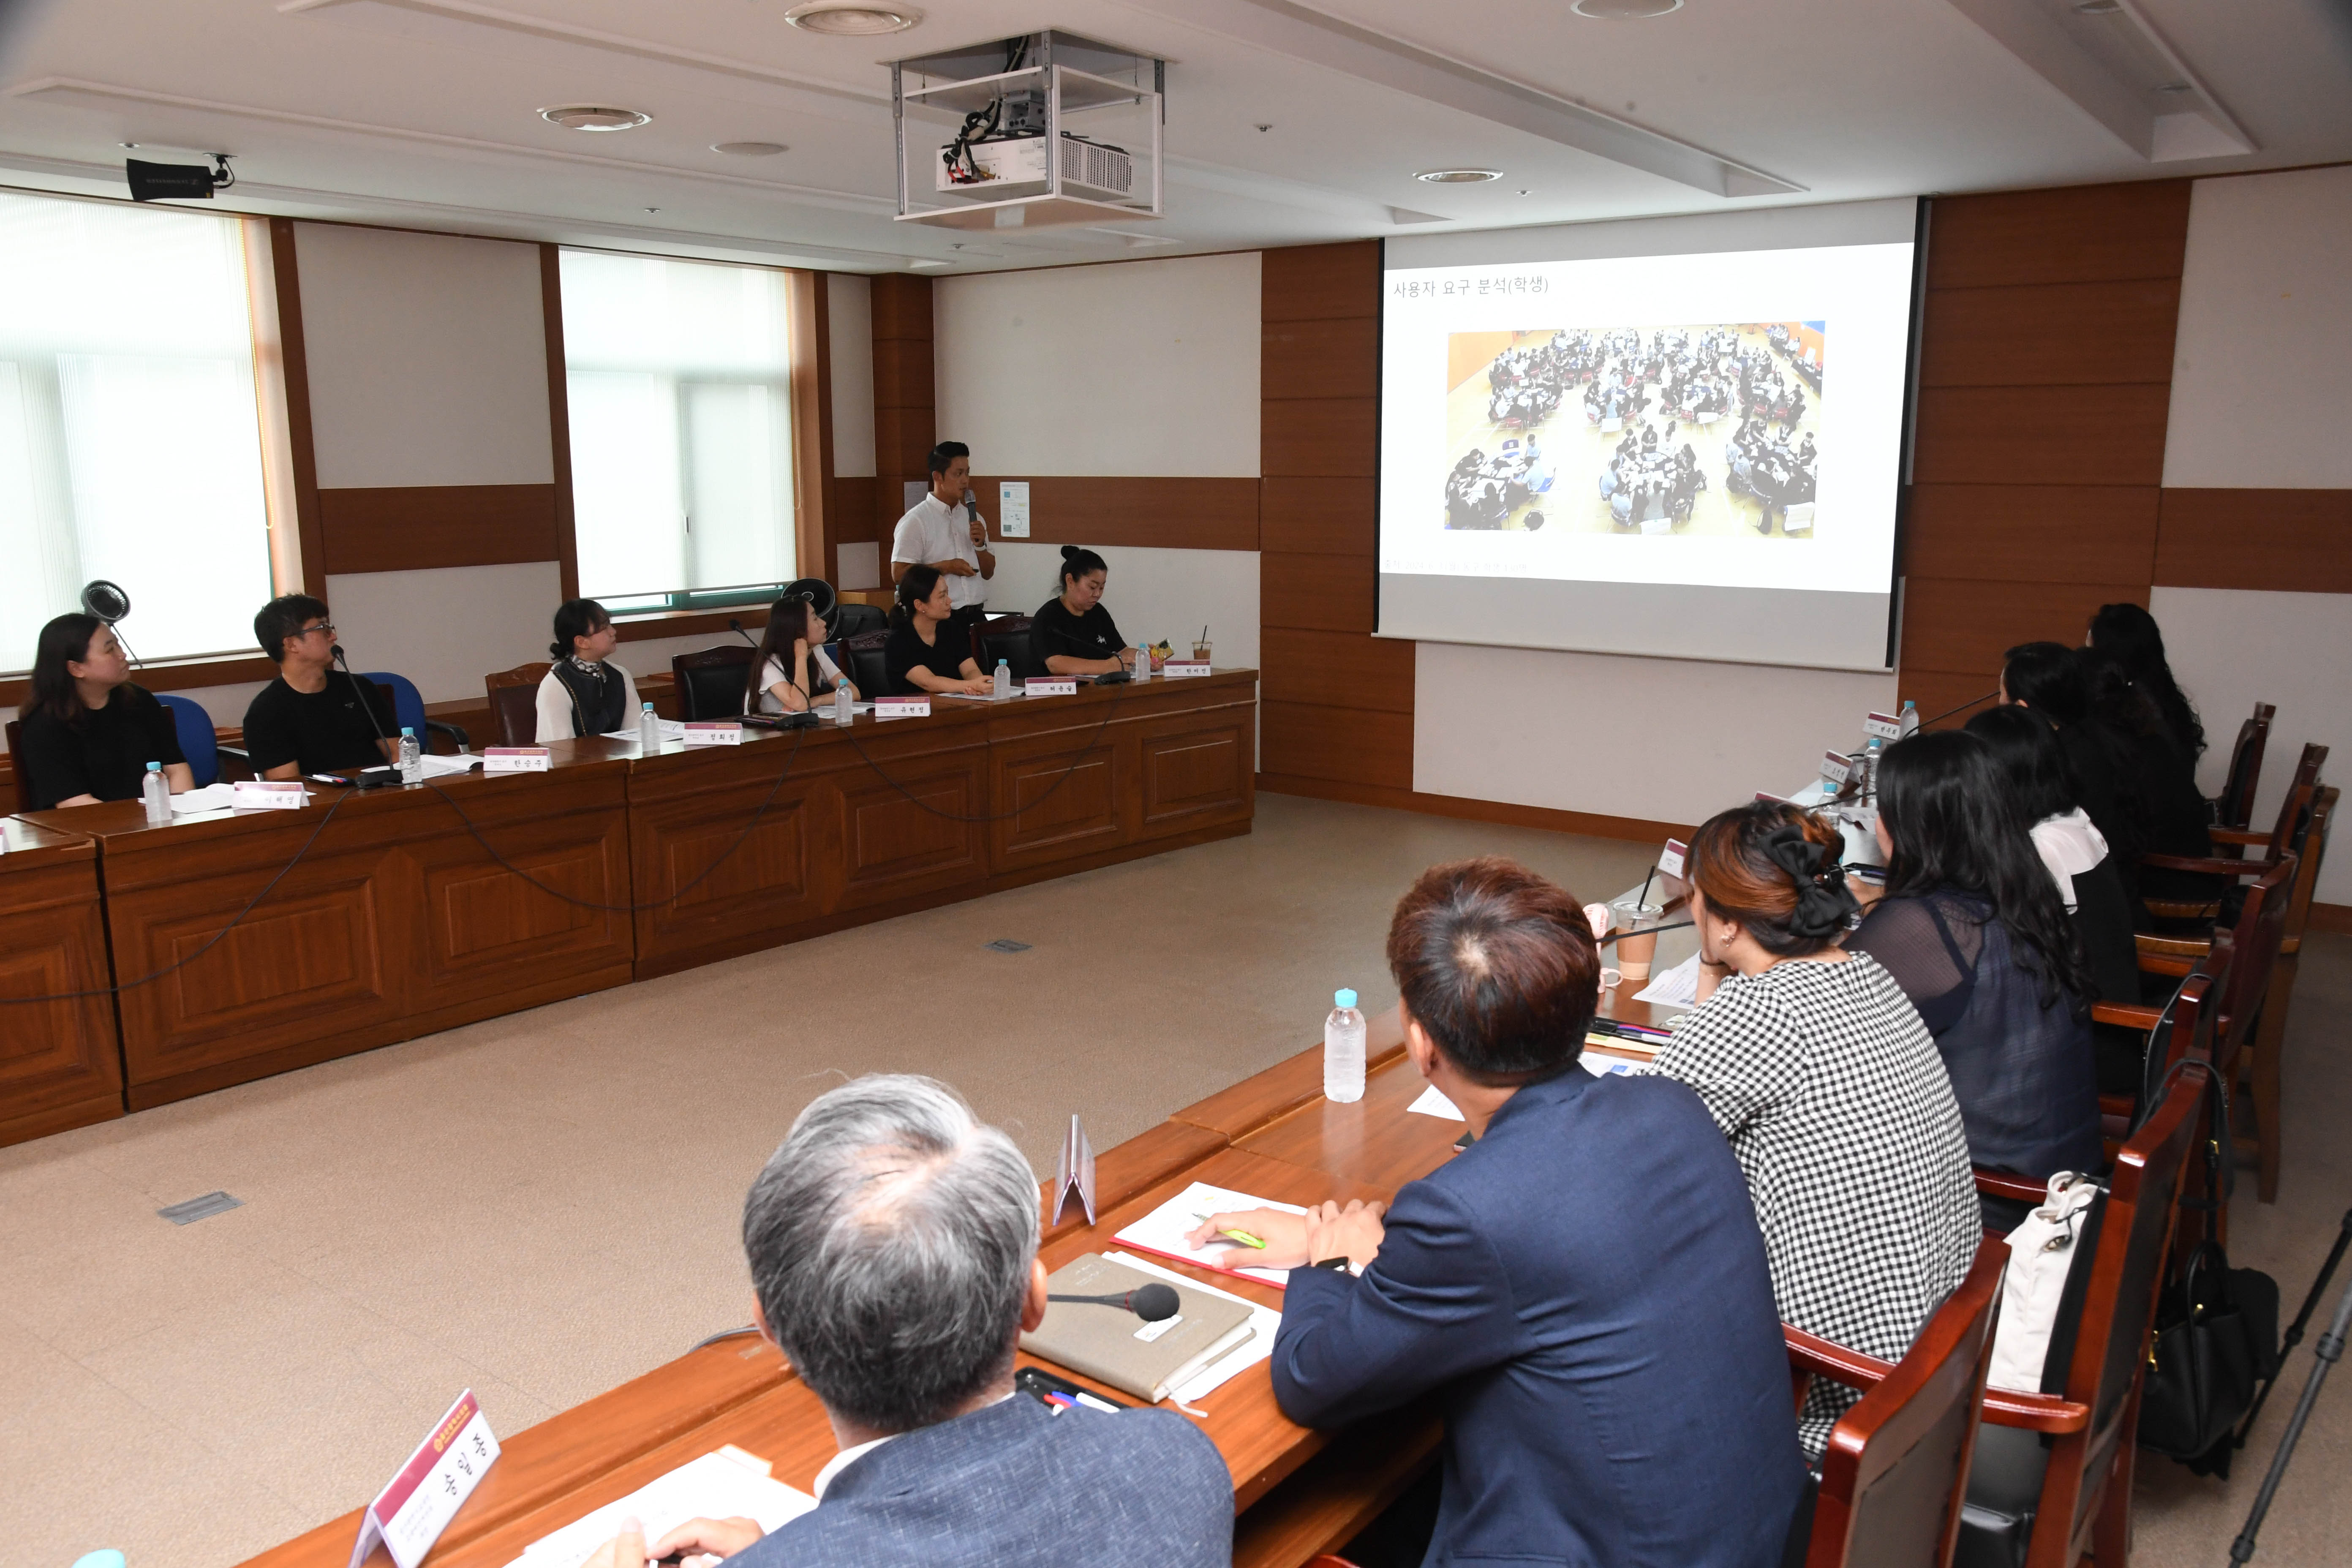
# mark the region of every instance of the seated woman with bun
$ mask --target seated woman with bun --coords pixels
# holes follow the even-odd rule
[[[807,711],[817,698],[846,686],[853,700],[860,695],[824,652],[825,626],[807,595],[781,597],[772,607],[757,655],[747,669],[749,711],[771,714]]]
[[[162,763],[170,791],[182,794],[194,788],[192,768],[184,759],[172,714],[159,700],[130,679],[129,663],[112,628],[93,616],[68,613],[47,623],[38,637],[20,735],[22,754],[16,759],[25,809],[38,810],[141,798],[149,762]]]
[[[1107,581],[1107,563],[1096,552],[1068,544],[1061,548],[1060,594],[1042,605],[1032,618],[1033,652],[1049,673],[1057,676],[1097,676],[1131,669],[1134,654],[1100,602]]]
[[[899,695],[930,694],[986,696],[992,692],[992,680],[982,673],[971,651],[968,633],[954,615],[945,577],[928,563],[909,565],[898,582],[890,631],[885,646],[885,661],[893,690]]]
[[[1867,1354],[1895,1361],[1968,1271],[1982,1232],[1962,1116],[1932,1036],[1895,981],[1874,958],[1838,946],[1857,907],[1845,884],[1839,830],[1785,803],[1759,802],[1717,815],[1694,834],[1686,859],[1690,911],[1700,940],[1699,1000],[1650,1069],[1689,1085],[1710,1111],[1740,1163],[1764,1237],[1779,1316],[1784,1322]],[[1799,1416],[1804,1452],[1817,1460],[1836,1419],[1860,1394],[1817,1379]]]
[[[642,708],[631,673],[609,658],[618,644],[618,634],[603,605],[593,599],[579,598],[565,602],[555,611],[550,654],[554,662],[536,690],[536,745],[583,736],[612,733],[634,723]]]

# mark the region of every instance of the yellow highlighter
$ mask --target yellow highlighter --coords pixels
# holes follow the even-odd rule
[[[1221,1230],[1215,1234],[1246,1247],[1262,1250],[1267,1247],[1265,1241],[1244,1231],[1228,1228]],[[1195,1213],[1195,1218],[1206,1222],[1211,1216],[1205,1214]]]

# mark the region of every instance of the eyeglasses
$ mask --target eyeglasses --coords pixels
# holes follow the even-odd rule
[[[297,635],[307,636],[318,633],[331,635],[337,630],[332,622],[302,627]]]

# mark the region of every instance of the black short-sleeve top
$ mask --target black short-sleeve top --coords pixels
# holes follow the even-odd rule
[[[170,710],[143,688],[128,683],[114,689],[105,708],[87,709],[72,721],[60,721],[43,709],[27,709],[22,721],[20,764],[28,809],[40,811],[85,794],[104,801],[139,798],[148,762],[160,762],[167,767],[185,762]]]
[[[948,620],[936,624],[934,643],[925,644],[910,623],[893,627],[885,646],[885,659],[891,689],[895,694],[923,694],[907,677],[916,668],[928,669],[938,678],[950,680],[962,679],[961,666],[971,655],[968,633],[961,622]]]
[[[375,743],[379,727],[385,737],[397,736],[395,712],[390,693],[360,677],[331,669],[320,692],[306,693],[296,690],[279,676],[254,698],[246,714],[244,738],[254,771],[259,775],[292,761],[304,774],[379,765],[384,761]],[[373,710],[373,722],[362,700]]]
[[[1032,618],[1033,654],[1041,665],[1051,657],[1061,656],[1094,660],[1114,658],[1127,645],[1107,609],[1098,602],[1082,616],[1071,614],[1058,595],[1039,608]]]

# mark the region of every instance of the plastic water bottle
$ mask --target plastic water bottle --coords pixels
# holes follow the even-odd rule
[[[1903,702],[1899,719],[1900,738],[1907,738],[1919,731],[1921,721],[1916,712],[1915,700],[1906,700]]]
[[[1883,737],[1873,735],[1869,740],[1861,763],[1863,771],[1862,792],[1865,803],[1874,805],[1876,799],[1877,771],[1884,746]]]
[[[638,726],[639,751],[642,757],[652,757],[661,753],[661,737],[658,720],[653,702],[646,701],[642,705]]]
[[[1327,1017],[1325,1028],[1324,1090],[1327,1100],[1348,1104],[1360,1100],[1364,1092],[1366,1067],[1366,1022],[1356,1005],[1359,997],[1354,990],[1344,988],[1335,993],[1333,1011]]]
[[[168,825],[172,819],[169,785],[163,772],[163,764],[158,761],[150,761],[146,765],[142,789],[146,822],[152,826]]]
[[[423,775],[420,749],[412,728],[403,727],[397,751],[399,778],[404,784],[422,783]]]
[[[1150,665],[1149,648],[1139,644],[1135,649],[1136,658],[1132,672],[1132,679],[1138,683],[1149,679]]]
[[[993,673],[992,697],[993,700],[1008,700],[1013,694],[1013,682],[1008,659],[1000,658]]]
[[[848,727],[852,724],[854,716],[853,698],[848,681],[845,679],[837,683],[834,693],[833,710],[833,723],[838,727]]]

